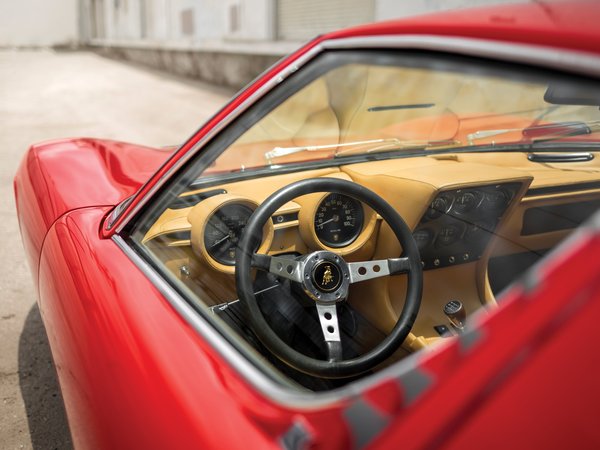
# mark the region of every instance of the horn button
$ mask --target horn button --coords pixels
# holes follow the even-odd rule
[[[321,251],[310,254],[305,261],[303,271],[303,289],[314,301],[330,303],[345,300],[350,282],[350,275],[348,266],[344,260],[334,253],[326,251]]]

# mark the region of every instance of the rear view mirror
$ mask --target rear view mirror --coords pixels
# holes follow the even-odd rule
[[[557,105],[577,105],[600,106],[600,87],[591,83],[572,84],[562,83],[550,83],[544,95],[544,100],[549,103]]]

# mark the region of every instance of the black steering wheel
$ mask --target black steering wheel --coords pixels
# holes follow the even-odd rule
[[[269,196],[254,212],[246,225],[237,254],[235,272],[238,295],[247,307],[251,327],[263,344],[278,358],[295,369],[310,375],[325,378],[342,378],[357,375],[370,369],[390,356],[402,343],[410,332],[416,318],[421,301],[423,277],[419,251],[409,228],[397,212],[382,198],[370,190],[350,181],[333,178],[315,178],[292,183]],[[281,206],[299,196],[318,192],[328,192],[345,194],[368,205],[386,221],[398,239],[404,251],[405,257],[348,263],[340,256],[330,251],[318,251],[297,257],[271,256],[255,253],[261,242],[264,225]],[[336,304],[346,301],[350,285],[357,282],[398,273],[408,273],[407,295],[400,317],[389,335],[371,350],[356,358],[343,360]],[[253,291],[252,268],[263,270],[298,283],[301,288],[315,303],[324,338],[328,351],[328,360],[319,360],[300,353],[284,342],[271,328],[262,314]]]

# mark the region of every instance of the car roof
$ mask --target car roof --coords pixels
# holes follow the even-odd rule
[[[600,2],[597,0],[577,1],[545,2],[540,1],[528,3],[464,9],[365,25],[338,31],[322,36],[319,40],[388,35],[429,35],[471,38],[554,47],[590,53],[600,54]]]

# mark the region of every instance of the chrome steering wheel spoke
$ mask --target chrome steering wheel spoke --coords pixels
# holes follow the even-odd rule
[[[261,254],[254,254],[252,257],[252,267],[269,272],[278,276],[300,283],[302,282],[302,276],[304,268],[304,262],[296,260],[291,257],[279,256],[272,256]]]
[[[347,263],[350,270],[350,284],[355,283],[385,276],[409,272],[410,268],[409,258],[390,258],[381,260]]]
[[[328,351],[328,361],[338,361],[342,359],[342,349],[340,329],[337,313],[337,308],[335,303],[331,304],[316,303],[319,320],[324,338]]]

